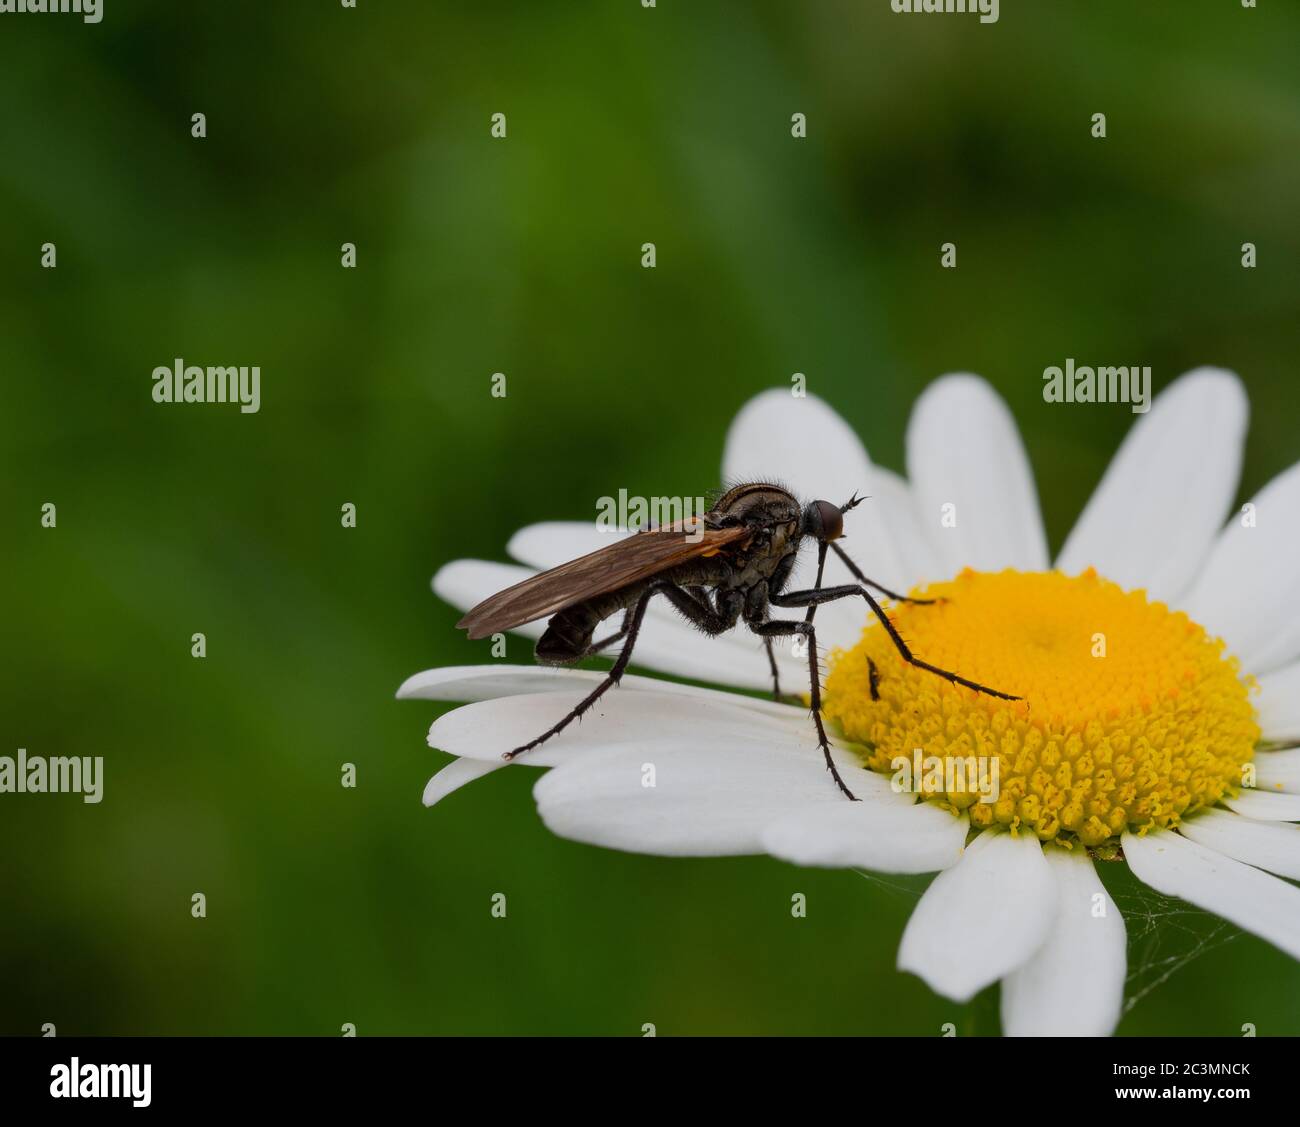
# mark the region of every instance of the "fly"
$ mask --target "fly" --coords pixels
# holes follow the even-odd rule
[[[565,666],[597,654],[622,640],[622,647],[606,678],[559,722],[529,742],[502,755],[510,760],[546,742],[584,714],[624,676],[649,602],[661,596],[708,636],[718,636],[741,622],[764,641],[771,668],[775,696],[780,696],[772,639],[799,636],[807,641],[812,719],[827,768],[843,795],[856,800],[835,766],[821,716],[821,692],[814,615],[817,606],[846,598],[863,598],[905,661],[954,683],[1006,701],[1019,699],[928,663],[913,654],[869,589],[899,602],[930,603],[902,596],[867,578],[836,542],[843,535],[843,515],[862,502],[856,495],[840,507],[820,499],[803,506],[788,489],[773,484],[751,483],[730,487],[705,514],[641,532],[511,586],[476,605],[456,624],[475,640],[549,617],[534,654],[540,663]],[[817,543],[818,561],[815,586],[802,590],[785,589],[804,539]],[[822,578],[828,551],[836,552],[857,582],[823,588]],[[599,641],[592,640],[600,623],[622,611],[620,629]],[[771,608],[807,608],[803,619],[771,618]]]

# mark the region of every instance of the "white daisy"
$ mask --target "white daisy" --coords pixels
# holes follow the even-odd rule
[[[825,771],[806,710],[746,695],[628,675],[597,711],[515,764],[549,768],[533,790],[543,821],[554,833],[600,846],[675,857],[766,853],[797,864],[938,875],[921,898],[903,934],[897,964],[959,1002],[1000,979],[1003,1028],[1009,1034],[1109,1034],[1118,1020],[1126,972],[1125,923],[1097,877],[1094,860],[1121,855],[1142,882],[1222,916],[1300,959],[1300,890],[1281,878],[1300,879],[1300,775],[1300,463],[1276,478],[1225,526],[1238,481],[1247,419],[1246,396],[1233,374],[1202,368],[1172,383],[1133,426],[1054,564],[1050,563],[1031,470],[1010,411],[987,383],[970,375],[945,376],[917,401],[907,432],[908,480],[872,464],[854,432],[824,403],[773,390],[747,403],[730,428],[723,463],[724,479],[783,480],[807,497],[841,498],[858,489],[872,499],[847,517],[848,548],[871,578],[901,591],[927,587],[952,598],[937,606],[896,606],[891,612],[920,657],[1027,698],[1013,705],[958,688],[904,664],[856,600],[824,605],[817,614],[819,641],[835,648],[825,689],[825,711],[839,733],[833,758],[860,803],[846,801]],[[408,679],[398,697],[472,702],[435,721],[427,742],[458,757],[429,781],[426,805],[506,763],[500,755],[549,727],[602,677],[598,672],[487,665],[431,670]],[[762,642],[742,630],[711,640],[653,602],[634,655],[637,665],[753,691],[771,688]],[[462,610],[516,581],[609,543],[591,523],[542,523],[517,532],[507,549],[520,565],[457,560],[434,576],[434,591]],[[924,798],[891,787],[889,760],[916,748],[941,756],[992,754],[999,763],[1001,795],[991,804],[932,788]],[[784,687],[798,687],[807,666],[787,650],[779,654]],[[852,581],[832,555],[825,583]],[[878,701],[870,693],[867,657],[878,665]]]

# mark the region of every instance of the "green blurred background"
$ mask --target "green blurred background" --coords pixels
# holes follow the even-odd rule
[[[799,373],[856,425],[877,462],[900,469],[908,406],[927,381],[951,369],[983,373],[1011,403],[1034,462],[1055,548],[1134,418],[1126,407],[1047,408],[1041,370],[1064,361],[1151,364],[1157,390],[1195,364],[1223,364],[1243,374],[1254,404],[1243,496],[1300,457],[1297,385],[1300,6],[1282,3],[1004,0],[1000,20],[891,14],[887,0],[488,2],[107,2],[101,25],[66,16],[0,16],[0,355],[4,589],[3,754],[105,756],[104,803],[68,797],[0,797],[0,1033],[168,1033],[472,1033],[785,1033],[997,1032],[996,989],[957,1007],[892,969],[900,932],[925,881],[802,870],[768,859],[673,861],[616,854],[552,838],[534,816],[531,770],[501,772],[426,812],[421,787],[446,758],[423,743],[436,706],[393,701],[398,683],[423,667],[490,660],[428,589],[431,573],[456,556],[499,558],[513,529],[543,518],[591,518],[600,494],[695,495],[715,485],[728,419],[749,396]],[[1142,892],[1119,864],[1103,875],[1129,918],[1136,1004],[1121,1033],[1300,1033],[1300,969],[1269,945]],[[153,404],[150,371],[178,356],[197,364],[261,364],[262,411]],[[958,244],[958,270],[939,269],[940,243]],[[508,140],[489,138],[489,115],[508,114]],[[494,891],[510,896],[508,921],[488,915]],[[358,244],[359,269],[340,269],[342,242]],[[808,919],[790,918],[791,892],[808,894]],[[1259,245],[1258,269],[1240,268],[1242,242]],[[657,243],[658,268],[639,268],[642,242]],[[57,530],[39,528],[43,502],[58,504]],[[39,268],[45,241],[58,244],[58,269]],[[1108,139],[1089,136],[1094,111],[1108,114]],[[190,138],[192,113],[208,115],[208,139]],[[358,764],[358,789],[340,787],[342,763]],[[807,114],[808,138],[790,138],[791,113]],[[192,632],[208,635],[207,659],[190,658]],[[508,374],[508,398],[489,396],[494,371]],[[190,918],[193,892],[207,894],[208,919]],[[345,501],[358,505],[358,528],[339,527]]]

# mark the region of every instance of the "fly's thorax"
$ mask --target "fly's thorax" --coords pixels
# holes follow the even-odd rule
[[[789,555],[798,551],[802,539],[800,520],[783,522],[771,530],[769,545],[769,552],[778,563]]]
[[[749,535],[734,546],[728,547],[714,559],[720,565],[714,569],[709,584],[730,589],[746,588],[771,578],[786,558],[798,550],[801,537],[802,508],[797,498],[782,486],[756,482],[734,486],[721,496],[704,520],[713,527],[743,525],[750,530]]]
[[[763,483],[748,483],[734,486],[720,497],[706,518],[712,522],[742,523],[755,524],[799,519],[801,508],[797,499],[787,490],[779,486]]]
[[[721,584],[730,588],[748,588],[771,579],[786,560],[798,552],[802,537],[798,530],[798,523],[757,531],[754,538],[731,556],[728,570]]]

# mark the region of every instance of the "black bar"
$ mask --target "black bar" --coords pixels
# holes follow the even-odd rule
[[[545,1106],[602,1106],[619,1115],[601,1093],[645,1112],[661,1102],[666,1112],[679,1113],[686,1092],[709,1092],[733,1110],[750,1103],[769,1113],[775,1101],[790,1100],[793,1107],[830,1098],[848,1082],[860,1092],[863,1113],[872,1114],[874,1099],[918,1101],[918,1114],[931,1096],[950,1106],[961,1097],[1013,1107],[1068,1107],[1072,1115],[1128,1105],[1150,1110],[1282,1100],[1294,1086],[1296,1038],[1003,1040],[990,1038],[824,1039],[627,1038],[623,1039],[339,1038],[10,1038],[0,1044],[0,1102],[10,1123],[14,1112],[133,1110],[133,1097],[52,1096],[75,1059],[81,1084],[95,1084],[106,1074],[86,1066],[149,1064],[147,1106],[138,1109],[171,1114],[280,1109],[335,1115],[404,1106],[434,1116],[465,1102],[498,1111],[517,1102],[535,1114]]]

